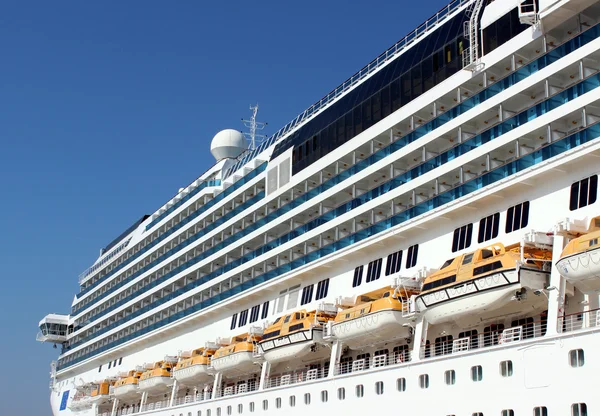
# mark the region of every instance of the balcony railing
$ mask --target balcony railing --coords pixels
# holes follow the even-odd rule
[[[314,369],[308,369],[304,370],[287,372],[269,377],[265,382],[264,388],[266,389],[289,385],[296,384],[308,381],[311,381],[327,377],[328,373],[328,368],[316,368]]]

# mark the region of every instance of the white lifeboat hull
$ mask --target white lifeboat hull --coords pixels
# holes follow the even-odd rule
[[[225,374],[245,374],[257,371],[260,371],[260,366],[254,362],[253,353],[252,351],[243,351],[235,353],[222,357],[216,358],[212,357],[211,364],[215,371],[222,372]]]
[[[531,291],[545,288],[550,273],[522,268],[519,270],[514,269],[498,272],[422,295],[417,298],[417,307],[427,321],[431,324],[459,320],[467,315],[478,314],[496,310],[513,301],[513,297],[517,291],[524,288],[531,292],[527,295],[530,301],[540,300]]]
[[[208,372],[208,366],[203,364],[197,364],[181,369],[175,370],[173,373],[175,379],[180,383],[186,385],[196,386],[207,382],[211,379],[211,375]]]
[[[591,250],[564,257],[557,261],[556,266],[562,276],[572,283],[583,292],[595,292],[600,290],[600,248],[596,248]]]
[[[139,387],[140,391],[144,392],[153,393],[161,393],[167,391],[172,384],[173,384],[173,380],[169,377],[161,376],[156,376],[150,378],[139,381]]]
[[[321,355],[329,350],[324,348],[322,350],[317,346],[323,343],[323,333],[321,329],[311,329],[280,337],[274,339],[261,342],[259,346],[266,361],[273,363],[304,357],[310,354]]]
[[[139,388],[137,384],[129,384],[121,386],[115,387],[113,393],[115,397],[122,400],[138,398],[140,396],[140,392]]]
[[[357,318],[346,321],[333,324],[331,330],[332,335],[337,339],[343,342],[343,344],[353,348],[384,341],[389,341],[410,336],[410,327],[401,326],[409,321],[403,316],[403,312],[399,310],[383,310],[364,315]]]

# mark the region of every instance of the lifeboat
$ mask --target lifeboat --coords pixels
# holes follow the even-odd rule
[[[209,381],[211,377],[208,371],[208,368],[211,362],[211,358],[216,350],[216,346],[194,349],[190,356],[186,358],[182,357],[173,369],[173,377],[180,383],[186,385],[195,386],[200,385]]]
[[[262,339],[258,344],[258,351],[267,362],[274,363],[310,355],[314,358],[320,358],[329,354],[329,349],[320,347],[324,344],[323,335],[323,329],[327,322],[334,319],[337,312],[336,309],[309,311],[303,310],[297,311],[278,318],[266,329]]]
[[[255,362],[253,355],[255,347],[261,339],[261,335],[246,333],[233,338],[229,344],[218,349],[214,354],[211,360],[211,367],[216,371],[226,374],[235,374],[240,375],[250,373],[260,368]]]
[[[172,385],[173,381],[171,377],[171,372],[173,365],[171,361],[160,361],[153,364],[151,369],[144,372],[139,379],[139,388],[141,392],[156,393],[160,393],[166,391]]]
[[[535,296],[528,297],[526,292],[545,289],[550,274],[543,265],[551,260],[551,253],[546,250],[528,248],[517,245],[506,247],[500,243],[496,244],[459,256],[444,263],[440,270],[425,278],[421,293],[416,299],[417,308],[430,324],[434,324],[450,320],[457,320],[474,313],[481,314],[498,309],[512,301],[524,301],[541,303],[541,297]]]
[[[600,290],[600,217],[593,221],[594,226],[590,228],[590,232],[572,240],[565,247],[556,265],[561,275],[583,292],[595,292]]]
[[[115,397],[121,400],[133,399],[139,397],[139,380],[142,375],[142,371],[132,370],[127,373],[120,375],[119,379],[115,382],[114,386],[113,393]]]
[[[110,388],[114,382],[107,380],[90,383],[77,387],[77,391],[72,400],[69,406],[69,410],[77,411],[85,409],[90,407],[94,404],[99,405],[106,403],[110,401]]]
[[[410,337],[410,326],[404,325],[408,322],[410,298],[420,292],[414,282],[415,287],[391,287],[383,288],[358,296],[351,302],[338,301],[338,306],[343,309],[337,313],[334,321],[328,322],[327,333],[351,348],[355,348],[370,344],[402,338]]]

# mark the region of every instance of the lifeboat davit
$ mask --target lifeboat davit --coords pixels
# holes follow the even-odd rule
[[[135,399],[139,397],[140,393],[139,388],[139,380],[143,373],[144,372],[136,370],[132,370],[127,373],[120,375],[118,380],[114,383],[113,393],[115,397],[121,400]]]
[[[171,372],[173,365],[171,361],[159,361],[154,364],[151,369],[148,370],[143,373],[139,380],[139,390],[143,392],[147,392],[151,394],[166,392],[173,383],[171,376]]]
[[[114,383],[108,380],[104,380],[99,382],[90,383],[77,387],[77,392],[68,406],[70,410],[79,411],[89,408],[94,404],[99,405],[110,402],[110,387]]]
[[[440,270],[425,278],[421,293],[416,299],[417,308],[430,324],[458,320],[470,314],[484,314],[498,309],[514,300],[541,304],[543,300],[538,296],[527,297],[527,292],[544,289],[548,283],[549,271],[544,271],[544,266],[551,258],[551,253],[547,250],[523,248],[523,254],[519,245],[507,247],[498,243],[446,261]],[[521,254],[525,261],[521,262]]]
[[[600,290],[600,230],[596,230],[574,239],[569,242],[564,249],[559,260],[557,261],[556,266],[562,276],[583,292],[595,292]],[[600,219],[595,219],[593,223],[600,223]]]
[[[182,357],[173,369],[173,376],[179,383],[190,386],[196,386],[207,383],[212,377],[208,372],[208,368],[211,362],[211,359],[217,348],[216,346],[206,346],[206,347],[193,350],[189,357]]]
[[[275,363],[292,359],[304,357],[309,355],[314,359],[329,355],[329,349],[322,347],[325,342],[323,338],[323,329],[327,322],[334,319],[337,311],[334,307],[326,310],[310,311],[300,310],[278,318],[267,328],[258,345],[258,350],[265,360],[271,363]]]
[[[328,322],[327,333],[351,348],[356,348],[366,345],[381,342],[390,341],[410,336],[410,327],[404,324],[409,323],[410,307],[410,297],[419,293],[416,281],[407,281],[408,285],[383,288],[358,296],[354,300],[349,302],[342,299],[337,303],[342,310],[338,312],[334,321]]]
[[[215,371],[227,374],[232,374],[241,375],[254,372],[260,370],[260,366],[255,362],[254,353],[255,347],[261,339],[261,335],[254,333],[246,333],[233,338],[227,345],[220,348],[216,351],[211,360],[211,366]]]

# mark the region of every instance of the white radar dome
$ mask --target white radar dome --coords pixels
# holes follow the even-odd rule
[[[248,144],[244,136],[241,132],[231,129],[226,129],[217,133],[212,140],[211,145],[211,153],[218,161],[229,158],[236,158],[248,149]]]

